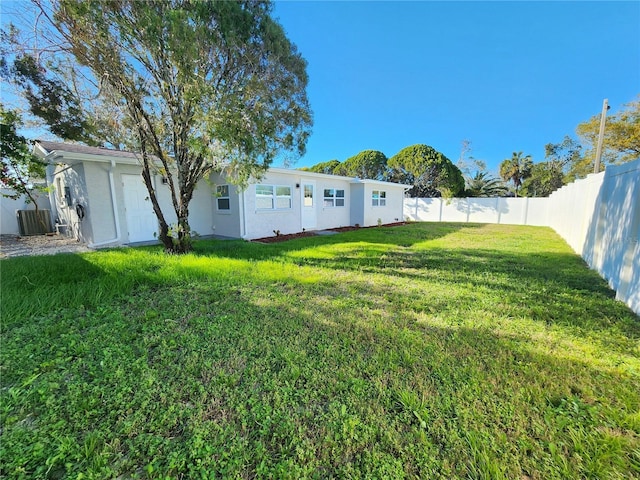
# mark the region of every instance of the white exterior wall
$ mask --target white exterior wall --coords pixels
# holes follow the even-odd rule
[[[364,225],[364,221],[354,221],[354,210],[362,205],[362,195],[358,196],[358,191],[370,187],[366,184],[354,183],[352,179],[338,176],[315,175],[296,170],[284,171],[276,169],[267,173],[259,183],[264,185],[287,186],[292,187],[292,205],[290,209],[267,210],[256,209],[255,196],[255,184],[250,185],[241,195],[244,206],[245,217],[243,222],[244,238],[251,239],[273,236],[276,229],[282,234],[298,233],[302,231],[302,204],[303,186],[305,182],[313,182],[315,186],[314,206],[316,217],[316,229],[320,230],[353,225],[357,223]],[[371,225],[377,224],[377,219],[382,215],[385,224],[393,221],[386,218],[401,218],[402,208],[403,189],[395,186],[395,194],[388,196],[388,206],[384,209],[376,212],[376,217]],[[324,205],[324,189],[345,190],[345,205],[332,207]],[[384,187],[391,193],[392,186]],[[365,218],[365,214],[361,214],[361,218]]]
[[[19,235],[20,233],[17,218],[17,210],[35,210],[33,203],[27,203],[28,199],[25,195],[14,200],[0,195],[0,234],[5,235]],[[37,192],[36,201],[39,209],[51,210],[51,206],[47,193]],[[12,190],[2,188],[2,194],[13,194]],[[55,222],[55,211],[51,211],[51,221]]]
[[[211,185],[209,194],[211,197],[212,212],[211,233],[218,235],[234,238],[239,238],[242,236],[241,225],[241,198],[242,192],[236,187],[230,184],[221,176],[217,174],[213,174],[210,178],[210,183],[202,182],[208,185]],[[229,185],[229,210],[218,210],[217,205],[217,200],[215,194],[217,185]]]
[[[123,186],[123,175],[129,175],[137,177],[142,185],[141,167],[137,165],[119,164],[113,169],[114,189],[112,193],[109,175],[110,163],[100,162],[83,162],[82,166],[74,166],[73,169],[83,168],[84,172],[86,189],[85,197],[78,200],[86,207],[86,217],[82,223],[85,231],[90,225],[91,234],[85,234],[82,239],[91,244],[100,244],[109,243],[120,244],[129,242],[125,197]],[[200,235],[209,235],[214,233],[213,224],[213,197],[209,185],[203,181],[195,189],[190,211],[190,224],[193,231]],[[159,203],[165,215],[165,219],[169,225],[176,223],[177,218],[175,214],[171,200],[169,187],[162,184],[162,176],[154,176],[153,180]],[[148,215],[155,219],[155,214],[150,200],[148,200]],[[115,194],[116,211],[114,216],[111,196]],[[150,235],[148,241],[157,240],[157,236]],[[118,229],[120,234],[118,238]]]
[[[404,186],[399,186],[388,184],[368,182],[364,181],[364,220],[362,226],[374,226],[378,225],[379,221],[383,224],[396,223],[394,222],[404,221],[403,207],[404,197]],[[386,192],[386,206],[372,206],[372,194],[374,190]]]
[[[53,172],[52,179],[54,188],[52,190],[50,198],[55,205],[52,211],[53,220],[59,219],[60,223],[67,225],[65,234],[75,238],[83,242],[91,242],[93,237],[91,224],[86,215],[84,220],[79,218],[76,211],[76,205],[80,204],[86,207],[88,198],[87,185],[84,173],[85,170],[83,165],[79,164],[70,167],[63,165],[56,166]],[[71,205],[67,205],[64,193],[64,187],[69,187],[71,195]]]
[[[320,230],[354,225],[369,226],[377,225],[379,218],[384,224],[403,221],[404,186],[387,183],[363,180],[358,182],[351,178],[327,175],[311,174],[297,170],[285,171],[276,169],[267,173],[260,184],[290,186],[292,190],[292,205],[291,209],[269,210],[257,210],[255,202],[255,185],[250,185],[242,194],[246,216],[243,222],[244,238],[251,239],[273,236],[276,229],[282,234],[298,233],[302,231],[302,209],[301,205],[304,182],[312,182],[316,185],[314,204],[316,219],[316,229]],[[345,190],[345,206],[324,206],[324,189]],[[373,190],[382,190],[387,192],[386,207],[372,206],[372,194]]]
[[[264,210],[256,208],[256,184],[251,184],[243,191],[242,196],[245,217],[243,222],[244,238],[251,239],[266,237],[275,235],[274,231],[279,231],[282,235],[301,232],[301,188],[296,188],[297,179],[295,175],[267,172],[263,179],[256,183],[263,185],[287,186],[292,189],[291,208],[285,209]],[[316,198],[316,206],[319,200]]]
[[[290,187],[292,193],[291,208],[287,209],[261,210],[256,208],[256,185],[252,184],[243,192],[243,196],[245,217],[245,229],[244,238],[250,239],[266,237],[275,235],[274,230],[284,234],[296,233],[300,231],[300,198],[299,189],[295,189],[295,183],[292,177],[280,175],[267,175],[258,183],[263,185],[286,186]]]
[[[338,177],[334,179],[330,178],[316,178],[317,192],[316,210],[317,216],[317,229],[320,230],[348,226],[352,226],[351,215],[351,207],[353,200],[353,193],[350,182]],[[324,189],[332,189],[330,188],[345,190],[345,203],[344,207],[324,207]]]
[[[204,236],[216,234],[214,227],[214,191],[209,183],[203,179],[196,186],[194,190],[192,199],[189,205],[189,224],[193,234]],[[172,226],[177,224],[177,219],[171,198],[170,186],[162,183],[162,176],[156,174],[153,178],[158,198],[158,201],[164,215],[167,223]],[[152,207],[151,202],[149,202],[151,211]]]

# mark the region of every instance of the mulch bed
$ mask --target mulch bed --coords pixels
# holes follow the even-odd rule
[[[276,243],[291,240],[297,238],[316,236],[315,232],[309,231],[311,232],[304,232],[260,238],[251,240],[252,242],[261,243]],[[345,232],[369,228],[379,228],[376,226],[365,227],[348,226],[342,227],[327,229],[335,232]],[[390,227],[406,225],[408,222],[395,222],[397,223],[384,224],[383,227]]]
[[[376,226],[362,227],[351,226],[328,229],[331,231],[340,232],[344,232],[363,229],[374,228],[378,228],[377,224]],[[406,222],[394,222],[396,223],[383,224],[382,227],[392,227],[405,225],[408,223]]]
[[[261,243],[276,243],[298,238],[316,236],[316,232],[300,232],[300,233],[280,235],[275,236],[256,239],[251,240],[252,242]]]

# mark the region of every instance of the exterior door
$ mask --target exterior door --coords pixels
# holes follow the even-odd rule
[[[317,226],[317,217],[316,213],[317,207],[316,184],[314,181],[306,181],[302,183],[302,193],[301,198],[302,204],[301,208],[302,214],[302,228],[306,230],[314,230]]]
[[[148,200],[148,192],[141,176],[136,175],[122,174],[122,183],[124,195],[126,221],[128,229],[128,239],[129,243],[157,240],[158,223],[150,200]]]

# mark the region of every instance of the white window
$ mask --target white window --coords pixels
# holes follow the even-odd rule
[[[304,204],[303,202],[304,207],[313,207],[314,195],[314,186],[310,184],[305,184],[304,187]]]
[[[217,209],[222,211],[226,211],[230,210],[230,202],[229,189],[229,185],[218,185],[216,188],[217,205]]]
[[[345,198],[344,190],[340,189],[324,189],[324,207],[345,207]]]
[[[283,209],[290,209],[292,204],[292,187],[288,186],[260,185],[256,185],[256,209],[262,210]]]
[[[374,190],[372,193],[372,206],[386,206],[386,192],[384,191],[380,191]]]

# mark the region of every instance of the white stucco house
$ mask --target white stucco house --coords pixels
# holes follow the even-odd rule
[[[250,184],[245,190],[239,190],[220,175],[216,174],[198,184],[190,205],[190,224],[193,231],[202,236],[214,235],[232,238],[252,239],[273,236],[275,231],[286,234],[356,225],[371,226],[402,221],[404,193],[408,187],[400,184],[307,172],[291,169],[271,168],[259,182]],[[35,146],[35,153],[48,163],[47,182],[54,187],[50,194],[52,217],[65,226],[68,233],[94,247],[152,241],[156,239],[158,223],[142,179],[139,157],[136,153],[39,140]],[[157,175],[154,179],[159,201],[169,223],[175,222],[168,186],[163,184],[163,176]]]

